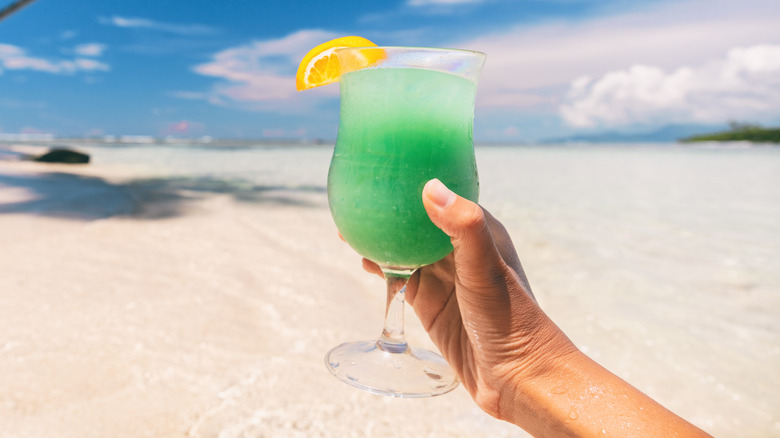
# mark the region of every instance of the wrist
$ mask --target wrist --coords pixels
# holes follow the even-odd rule
[[[549,418],[557,415],[554,411],[556,407],[554,401],[567,392],[567,382],[574,377],[581,364],[590,359],[575,346],[555,324],[548,320],[549,324],[545,324],[534,336],[533,347],[517,361],[509,366],[505,381],[500,393],[498,418],[512,423],[530,432],[539,429],[550,431],[548,425],[540,424],[540,419]],[[560,429],[555,432],[564,435]]]

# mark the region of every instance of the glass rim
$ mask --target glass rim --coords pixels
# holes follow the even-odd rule
[[[477,84],[487,57],[486,53],[464,49],[396,46],[370,46],[366,47],[353,47],[336,49],[334,53],[337,57],[342,75],[361,70],[403,68],[413,68],[444,72],[456,75]]]
[[[334,52],[365,50],[369,49],[388,50],[402,52],[400,51],[411,52],[431,52],[456,53],[469,54],[480,57],[487,57],[486,53],[474,50],[457,48],[444,48],[436,47],[414,46],[362,46],[360,47],[343,47],[335,49]]]

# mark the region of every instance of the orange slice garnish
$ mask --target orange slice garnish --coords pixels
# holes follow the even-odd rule
[[[376,47],[376,44],[362,37],[356,36],[348,36],[335,39],[316,46],[307,53],[299,64],[296,76],[296,86],[298,91],[333,83],[339,80],[341,72],[338,56],[334,51],[341,48]],[[383,51],[374,49],[359,57],[358,65],[350,65],[350,71],[355,70],[373,65],[376,61],[384,57]]]

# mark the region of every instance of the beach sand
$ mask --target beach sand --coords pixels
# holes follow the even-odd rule
[[[157,168],[97,160],[86,167],[0,160],[0,436],[7,437],[402,437],[525,437],[525,432],[480,412],[463,389],[431,399],[393,399],[356,390],[334,379],[323,366],[324,353],[341,342],[376,338],[382,325],[384,282],[361,271],[359,257],[339,239],[328,210],[324,187],[328,150],[277,153],[284,159],[254,164],[267,170],[268,180],[250,182],[195,172],[164,172]],[[722,436],[779,436],[776,312],[754,296],[764,293],[777,297],[777,276],[758,269],[756,279],[723,279],[724,295],[743,284],[748,295],[738,299],[751,313],[729,317],[722,308],[733,301],[698,309],[691,303],[713,290],[692,297],[679,294],[680,285],[667,279],[643,286],[645,272],[668,268],[652,256],[665,242],[651,239],[634,244],[644,268],[632,271],[624,254],[617,254],[593,223],[587,233],[579,220],[595,220],[574,206],[556,204],[554,185],[537,199],[550,198],[555,216],[531,199],[514,202],[483,192],[499,218],[506,218],[543,308],[559,323],[583,350],[697,425]],[[316,170],[299,182],[273,181],[274,171],[301,160],[297,154],[311,154]],[[481,157],[483,186],[508,194],[491,167],[504,156],[499,149]],[[413,345],[433,347],[410,310],[406,334]],[[691,260],[677,272],[698,272],[701,263]],[[607,233],[617,240],[627,237],[614,227]],[[706,279],[723,269],[720,265],[700,275]],[[686,264],[673,253],[658,257]],[[108,150],[93,149],[98,158]]]
[[[359,257],[337,237],[322,190],[300,193],[269,190],[252,203],[242,202],[229,193],[203,195],[194,187],[179,190],[165,178],[138,183],[96,167],[0,162],[0,243],[0,428],[2,437],[159,437],[260,436],[264,437],[431,436],[524,436],[515,429],[482,414],[462,389],[443,397],[424,400],[398,400],[365,393],[337,381],[324,368],[324,353],[343,341],[375,338],[379,334],[383,312],[384,282],[361,271]],[[410,315],[409,340],[418,345],[429,342]]]

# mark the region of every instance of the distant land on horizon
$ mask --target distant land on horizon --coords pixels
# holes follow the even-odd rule
[[[780,128],[767,128],[754,124],[747,124],[732,122],[729,130],[715,132],[708,134],[695,135],[680,139],[682,143],[703,142],[724,142],[745,141],[755,143],[780,143]]]
[[[539,141],[540,144],[569,143],[682,143],[705,142],[736,142],[743,141],[757,143],[780,143],[780,128],[767,128],[756,124],[735,122],[731,122],[727,125],[669,125],[653,131],[636,133],[615,132],[611,131],[565,137],[552,138]]]
[[[678,142],[682,139],[702,134],[704,132],[711,132],[726,129],[726,125],[668,125],[655,130],[644,132],[634,132],[630,133],[613,131],[606,131],[589,134],[584,134],[565,137],[559,137],[540,140],[536,143],[544,144],[561,143],[576,143],[580,142],[587,143],[674,143]]]

